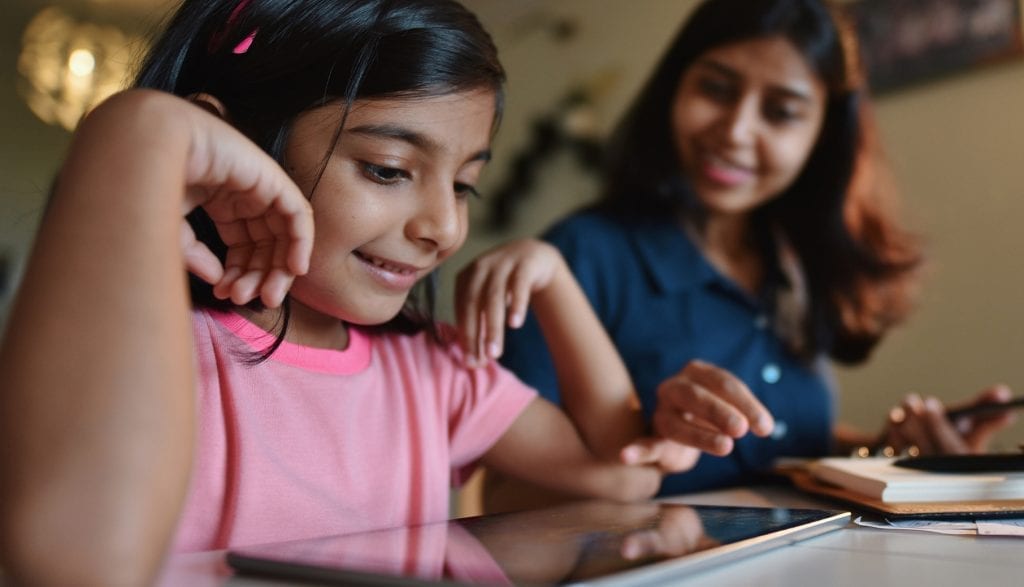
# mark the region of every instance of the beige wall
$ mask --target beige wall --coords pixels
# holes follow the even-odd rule
[[[950,400],[996,380],[1024,389],[1024,312],[1016,307],[1024,298],[1024,234],[1019,219],[1024,218],[1024,60],[930,83],[879,100],[877,108],[887,146],[907,196],[907,217],[929,240],[931,271],[921,306],[910,322],[885,341],[869,366],[841,371],[842,417],[856,424],[875,426],[883,410],[911,389]],[[599,129],[606,130],[641,82],[672,33],[695,3],[689,0],[468,0],[492,29],[510,75],[508,111],[483,191],[502,177],[502,163],[528,140],[528,120],[543,112],[573,85],[599,79],[614,79],[596,108]],[[0,38],[0,247],[22,258],[36,223],[50,177],[65,146],[67,134],[37,122],[16,97],[14,68],[20,31],[41,0],[15,0],[5,6]],[[563,213],[592,198],[596,185],[579,171],[568,156],[559,156],[543,167],[536,190],[520,211],[522,220],[511,232],[495,235],[476,234],[456,263],[498,240],[520,234],[532,234]],[[537,26],[536,11],[573,17],[580,25],[577,36],[561,44]],[[1000,437],[1003,449],[1024,441],[1024,424]],[[0,300],[0,316],[6,315],[6,300]]]

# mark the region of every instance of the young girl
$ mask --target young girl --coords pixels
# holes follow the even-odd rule
[[[671,443],[644,442],[626,446],[642,430],[628,375],[558,253],[549,245],[526,241],[493,251],[464,273],[460,292],[463,338],[474,359],[465,359],[447,330],[434,328],[429,312],[429,276],[467,237],[467,211],[501,108],[503,74],[490,39],[470,12],[448,0],[365,0],[298,2],[186,0],[142,67],[137,89],[114,97],[84,119],[58,177],[0,354],[3,463],[0,567],[25,583],[141,584],[152,576],[169,544],[182,552],[426,522],[447,517],[449,483],[475,462],[561,491],[628,500],[653,495],[663,470],[684,467]],[[519,324],[529,299],[548,334],[574,422],[477,351],[494,356],[504,323]],[[191,311],[182,269],[191,272]]]

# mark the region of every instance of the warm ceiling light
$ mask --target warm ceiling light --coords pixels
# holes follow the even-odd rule
[[[69,71],[73,74],[80,77],[85,77],[91,75],[94,71],[96,62],[95,57],[92,52],[86,49],[76,49],[69,54],[68,65]]]
[[[21,76],[19,90],[32,112],[46,123],[57,124],[69,130],[73,129],[85,113],[108,96],[124,87],[128,77],[134,53],[141,45],[141,39],[124,33],[117,27],[78,21],[54,6],[43,10],[32,19],[24,31],[17,69]]]

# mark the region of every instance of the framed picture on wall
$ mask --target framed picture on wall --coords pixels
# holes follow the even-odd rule
[[[1022,0],[851,0],[846,5],[860,36],[863,54],[872,88],[876,92],[884,92],[996,62],[1024,56],[1024,43],[1022,39]]]

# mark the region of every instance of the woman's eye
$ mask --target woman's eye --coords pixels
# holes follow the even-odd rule
[[[475,186],[463,183],[455,183],[454,187],[456,195],[460,198],[464,198],[468,196],[471,196],[475,198],[480,198],[481,196]]]
[[[725,81],[709,78],[701,80],[698,87],[705,96],[717,101],[728,101],[734,98],[735,91],[732,85]]]
[[[767,120],[773,123],[779,124],[783,124],[795,121],[800,118],[800,113],[793,107],[785,105],[766,105],[764,115]]]
[[[383,185],[392,185],[409,178],[409,174],[405,171],[400,169],[372,164],[364,161],[361,165],[363,173],[370,180]]]

